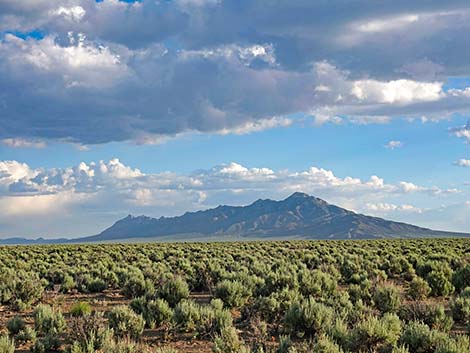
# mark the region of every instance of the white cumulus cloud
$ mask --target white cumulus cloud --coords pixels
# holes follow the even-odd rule
[[[15,161],[0,161],[0,223],[15,224],[16,229],[23,229],[25,234],[43,234],[54,229],[55,235],[60,228],[64,234],[81,235],[89,229],[94,231],[128,213],[146,214],[151,216],[176,215],[187,211],[203,209],[223,204],[247,204],[258,198],[268,198],[281,199],[296,191],[306,192],[350,209],[367,213],[372,211],[385,215],[389,212],[418,212],[419,206],[410,207],[408,202],[396,203],[391,200],[406,199],[410,196],[432,200],[439,195],[439,201],[460,191],[450,188],[418,185],[411,182],[388,183],[383,178],[373,175],[367,179],[350,176],[340,177],[330,170],[313,166],[301,171],[277,170],[264,167],[249,167],[234,162],[187,174],[180,174],[172,172],[146,173],[125,164],[116,158],[109,161],[83,162],[69,168],[31,168],[26,164]],[[41,227],[44,221],[40,219],[48,214],[48,222],[56,221],[53,228],[49,222]],[[31,219],[31,222],[17,222],[21,219]],[[27,224],[39,224],[34,230]],[[9,235],[7,226],[1,235]],[[90,224],[82,225],[84,219],[90,220]]]

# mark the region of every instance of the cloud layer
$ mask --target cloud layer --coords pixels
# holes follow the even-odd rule
[[[0,221],[3,231],[0,236],[12,235],[11,228],[22,233],[17,235],[82,235],[97,232],[128,212],[153,216],[177,215],[189,210],[199,210],[223,204],[249,204],[257,198],[268,198],[281,199],[296,191],[307,192],[356,211],[383,216],[398,216],[408,213],[422,213],[422,206],[409,204],[409,200],[422,199],[423,205],[429,205],[461,192],[457,189],[417,185],[408,181],[389,183],[376,175],[364,180],[351,176],[339,177],[329,170],[313,167],[301,171],[273,170],[266,168],[249,168],[237,163],[219,165],[207,170],[199,170],[187,175],[165,172],[149,174],[124,164],[116,158],[109,161],[81,163],[73,167],[62,169],[34,169],[26,164],[15,161],[0,161]],[[29,218],[28,224],[18,220]],[[64,229],[74,232],[64,234]],[[89,225],[83,220],[90,220]]]
[[[85,145],[119,141],[150,143],[183,133],[244,133],[291,125],[290,115],[296,113],[312,116],[316,123],[350,121],[354,123],[383,123],[397,117],[439,119],[457,113],[468,113],[470,100],[468,88],[447,90],[444,84],[449,76],[470,76],[470,40],[466,34],[470,28],[470,8],[465,1],[388,2],[380,5],[370,0],[317,2],[214,0],[144,1],[129,3],[112,0],[97,2],[92,0],[24,1],[0,0],[0,74],[2,78],[0,85],[0,141],[61,140]]]

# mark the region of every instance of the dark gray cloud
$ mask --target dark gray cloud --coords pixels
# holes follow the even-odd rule
[[[0,43],[0,139],[14,145],[19,141],[50,139],[89,144],[128,140],[147,142],[190,131],[224,133],[277,126],[264,121],[296,113],[316,116],[317,122],[334,121],[346,115],[356,122],[382,122],[394,117],[448,116],[456,112],[467,113],[469,97],[465,90],[446,92],[442,89],[444,80],[451,75],[470,76],[470,40],[467,34],[470,26],[470,7],[467,2],[351,1],[255,1],[207,0],[145,1],[129,4],[113,0],[98,2],[90,0],[27,1],[0,0],[0,28],[5,32],[26,32],[39,29],[46,37],[24,39],[5,33]]]

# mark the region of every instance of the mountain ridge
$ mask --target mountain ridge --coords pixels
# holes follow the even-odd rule
[[[89,241],[99,241],[166,236],[182,234],[217,235],[221,236],[229,235],[250,238],[277,237],[284,237],[295,236],[306,239],[360,239],[394,237],[445,236],[468,236],[464,233],[437,231],[400,222],[396,222],[377,217],[363,215],[331,204],[319,198],[300,192],[296,192],[283,200],[259,199],[246,206],[231,206],[223,205],[210,209],[193,212],[187,212],[180,216],[154,218],[146,216],[127,216],[97,235],[85,238]]]
[[[365,239],[431,237],[465,237],[470,235],[466,233],[440,231],[353,212],[304,193],[296,192],[283,200],[259,199],[246,206],[234,206],[220,205],[214,208],[185,213],[179,216],[155,218],[143,215],[139,216],[129,215],[117,221],[113,225],[96,235],[72,239],[49,239],[40,238],[33,240],[14,238],[0,240],[0,244],[15,244],[77,243],[119,241],[138,239],[167,239],[189,240],[209,238],[215,240],[223,240],[232,237],[243,239],[261,239],[265,238],[284,239]]]

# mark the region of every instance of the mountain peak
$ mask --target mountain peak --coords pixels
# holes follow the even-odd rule
[[[327,206],[329,206],[327,202],[321,199],[314,196],[312,196],[302,192],[295,192],[292,194],[284,200],[282,201],[286,202],[297,203],[295,204],[303,203],[308,200],[310,203],[318,205]]]
[[[453,233],[438,232],[403,223],[388,221],[380,218],[361,215],[331,204],[321,199],[302,192],[294,192],[284,200],[276,201],[269,199],[260,199],[247,206],[220,206],[216,208],[194,212],[187,212],[181,216],[174,217],[152,218],[144,216],[129,216],[118,222],[98,235],[87,239],[95,241],[141,237],[192,236],[221,236],[261,237],[276,237],[285,238],[290,237],[308,239],[354,239],[393,237],[434,236],[449,236]]]
[[[290,195],[287,199],[298,199],[307,198],[311,197],[311,196],[305,193],[301,192],[294,192],[294,193]]]

